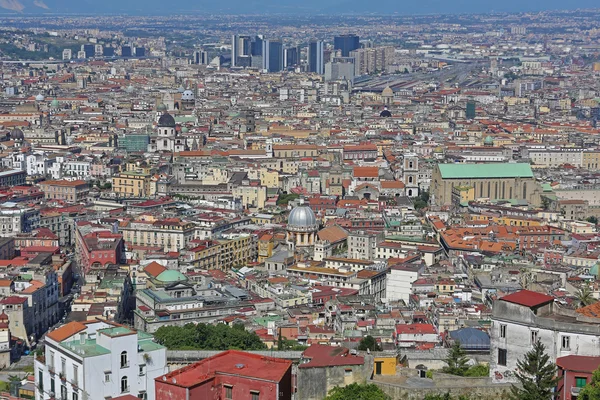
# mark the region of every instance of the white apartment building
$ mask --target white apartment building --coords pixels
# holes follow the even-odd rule
[[[126,395],[130,395],[144,399],[154,399],[154,379],[166,373],[166,348],[154,342],[151,335],[143,332],[138,332],[122,326],[96,320],[83,322],[71,322],[49,333],[45,340],[45,356],[35,359],[35,378],[36,388],[35,399],[43,400],[53,398],[63,400],[99,400]]]
[[[416,281],[423,272],[425,267],[423,264],[407,264],[405,265],[395,265],[390,268],[387,278],[386,295],[386,301],[392,301],[403,300],[407,305],[412,291],[412,283]]]
[[[551,362],[556,362],[557,358],[570,355],[600,356],[600,319],[582,313],[560,308],[551,296],[526,290],[522,290],[503,297],[494,302],[492,318],[490,364],[490,376],[496,382],[516,382],[515,374],[518,360],[522,359],[532,348],[533,344],[539,339],[544,346]]]
[[[565,164],[569,164],[577,167],[581,167],[583,163],[583,150],[576,148],[568,148],[570,149],[552,150],[530,150],[529,155],[531,160],[536,166],[551,167],[558,167]]]

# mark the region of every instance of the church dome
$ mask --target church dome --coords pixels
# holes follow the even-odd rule
[[[174,120],[173,116],[168,113],[169,112],[164,112],[160,117],[158,121],[158,127],[162,127],[175,128],[176,126],[175,120]]]
[[[314,213],[310,207],[303,205],[294,208],[289,215],[288,220],[288,229],[293,230],[309,231],[318,229],[318,225],[316,217]]]
[[[183,93],[185,90],[184,86],[183,85],[179,87],[178,90],[179,93]]]
[[[184,133],[188,133],[189,131],[189,129],[188,128],[184,126],[184,127],[181,128],[181,132]]]
[[[393,91],[388,85],[382,92],[382,96],[387,97],[393,96]]]
[[[392,117],[392,115],[390,111],[386,108],[380,113],[380,117],[384,118],[388,118]]]
[[[11,140],[23,140],[24,138],[24,134],[22,130],[17,128],[15,128],[10,132],[10,136]]]
[[[51,103],[51,107],[54,108],[58,108],[60,106],[59,102],[57,98],[54,98]]]
[[[195,99],[195,97],[193,91],[189,90],[185,90],[182,94],[181,100],[184,101],[194,101]]]
[[[158,275],[156,279],[165,283],[173,283],[178,282],[187,281],[188,278],[186,276],[175,270],[166,270],[164,271]]]
[[[167,108],[165,104],[164,103],[160,103],[157,107],[157,111],[162,112],[166,112],[167,110]]]
[[[39,93],[41,94],[38,94],[35,98],[35,100],[39,102],[44,101],[45,98],[43,94]]]
[[[130,85],[126,88],[126,92],[129,93],[133,93],[135,89],[132,85]]]
[[[491,146],[493,146],[494,142],[493,143],[493,139],[492,137],[488,135],[485,139],[484,141],[484,145]]]

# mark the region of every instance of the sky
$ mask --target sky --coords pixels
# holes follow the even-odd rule
[[[600,7],[598,0],[578,0],[567,2],[563,0],[503,0],[499,1],[481,0],[421,0],[417,1],[393,0],[368,1],[362,0],[230,0],[224,1],[202,0],[44,0],[0,0],[0,6],[5,10],[12,10],[24,13],[54,12],[59,13],[119,13],[138,14],[159,13],[172,14],[190,12],[198,12],[232,14],[250,13],[255,14],[281,13],[292,14],[336,14],[365,13],[409,15],[414,14],[460,13],[521,12],[562,9],[593,8]]]

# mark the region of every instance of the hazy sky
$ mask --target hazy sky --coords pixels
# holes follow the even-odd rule
[[[325,13],[332,14],[343,13],[412,14],[452,13],[517,12],[555,9],[598,8],[600,4],[599,0],[576,0],[572,1],[556,0],[502,0],[498,1],[482,0],[382,0],[378,1],[356,0],[233,0],[226,1],[200,0],[37,0],[0,0],[0,7],[26,13],[52,12],[127,13],[141,14],[154,13],[179,13],[187,11],[215,13],[269,13],[280,12],[292,14],[297,13]]]

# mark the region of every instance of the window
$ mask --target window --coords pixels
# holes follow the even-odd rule
[[[140,392],[137,397],[143,400],[147,400],[147,393],[145,392]]]
[[[570,337],[568,336],[562,336],[562,345],[561,349],[564,350],[570,350]]]
[[[124,350],[121,354],[121,368],[125,368],[128,367],[128,363],[127,352],[125,351]]]
[[[351,376],[352,374],[352,369],[345,369],[344,375],[347,376]]]
[[[50,391],[51,393],[55,393],[55,382],[54,378],[51,378],[50,381]]]
[[[506,338],[506,330],[507,326],[504,324],[500,324],[500,338]]]
[[[67,389],[65,385],[61,385],[61,400],[67,400]]]
[[[581,388],[585,386],[586,386],[587,382],[587,378],[585,377],[575,377],[576,385],[576,387]]]
[[[121,378],[121,392],[124,393],[128,392],[129,390],[128,384],[128,380],[127,376],[125,376]]]
[[[48,366],[53,369],[54,369],[54,353],[55,352],[51,351],[49,353],[49,362]]]
[[[74,392],[72,395],[72,400],[78,400],[78,394]]]
[[[110,382],[111,378],[111,372],[105,372],[104,375],[104,382]]]
[[[507,365],[507,350],[505,349],[498,349],[498,365],[505,366]]]
[[[142,376],[145,374],[145,365],[139,365],[139,375]]]
[[[225,386],[225,399],[228,400],[232,400],[232,391],[233,387],[231,386]]]
[[[252,400],[259,400],[260,392],[256,391],[250,391],[251,399]]]
[[[538,340],[538,331],[536,330],[532,330],[531,333],[531,343],[532,345],[536,343]]]

